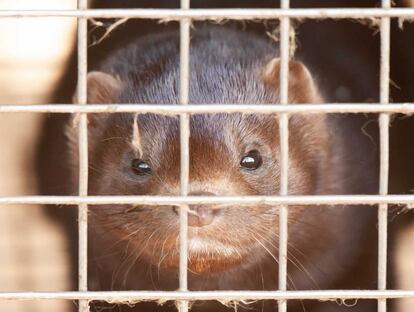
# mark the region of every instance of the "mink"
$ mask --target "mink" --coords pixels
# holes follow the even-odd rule
[[[276,290],[278,283],[278,205],[209,205],[189,206],[189,290]],[[178,206],[115,205],[89,206],[90,287],[95,290],[174,290],[178,288],[179,230]],[[89,114],[89,195],[180,195],[180,142],[179,117],[147,113],[118,113],[114,114]],[[327,289],[375,289],[377,260],[376,233],[376,207],[360,206],[309,206],[293,205],[289,207],[288,230],[288,286],[292,290]],[[191,115],[190,120],[190,160],[189,195],[279,195],[280,156],[278,116],[274,114],[213,113]],[[289,195],[374,194],[378,188],[376,147],[355,120],[346,115],[332,114],[294,114],[289,116]],[[279,82],[280,62],[278,44],[253,33],[217,26],[204,26],[193,29],[191,37],[189,102],[193,104],[279,104]],[[88,103],[126,103],[179,104],[179,35],[177,31],[168,31],[139,38],[108,54],[88,75]],[[289,103],[322,103],[335,101],[337,94],[313,70],[316,64],[308,63],[305,50],[297,58],[289,61]],[[336,302],[296,301],[289,302],[289,311],[376,311],[376,301],[360,300],[351,307]],[[74,117],[67,125],[67,131],[72,185],[75,192],[77,176],[77,137]],[[122,307],[123,311],[175,311],[175,304],[138,303],[131,307]],[[250,304],[237,303],[238,311],[277,311],[277,301],[259,301]],[[212,301],[192,303],[191,311],[232,311],[234,307]],[[91,303],[98,312],[105,303]],[[341,91],[352,97],[352,88]]]

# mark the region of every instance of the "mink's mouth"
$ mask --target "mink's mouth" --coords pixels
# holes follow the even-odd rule
[[[195,254],[212,253],[212,252],[223,255],[225,257],[233,257],[240,254],[240,250],[234,246],[222,243],[221,241],[210,239],[205,239],[201,237],[197,237],[190,238],[188,244],[188,251],[190,254],[193,253]]]
[[[234,245],[226,244],[218,240],[205,238],[197,236],[188,239],[188,268],[190,272],[198,274],[222,272],[236,266],[240,265],[245,257],[244,252]],[[162,266],[169,270],[178,270],[179,254],[178,252],[163,260]]]
[[[263,252],[257,252],[264,248],[272,249],[273,231],[264,230],[263,219],[253,214],[243,215],[238,207],[234,208],[235,214],[231,210],[232,206],[222,208],[222,214],[215,217],[215,221],[205,226],[188,226],[188,268],[191,273],[199,274],[218,273],[249,264],[252,259],[263,256]],[[130,250],[135,250],[140,253],[140,258],[153,265],[173,272],[178,270],[180,254],[179,237],[179,219],[172,206],[167,205],[162,207],[140,206],[124,208],[112,213],[112,217],[116,214],[116,218],[109,218],[97,212],[91,219],[108,231],[114,240],[121,240],[128,241]],[[254,233],[250,227],[241,226],[248,222],[256,229]],[[269,217],[266,221],[274,225],[275,221]],[[110,219],[117,222],[118,226],[108,222]],[[262,225],[259,229],[257,224]]]

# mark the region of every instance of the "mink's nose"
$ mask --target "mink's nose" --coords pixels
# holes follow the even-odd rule
[[[188,225],[194,227],[199,227],[206,226],[212,223],[214,219],[219,213],[219,209],[215,208],[214,206],[208,205],[198,204],[200,205],[190,205],[189,208],[190,210],[188,214]],[[208,192],[191,192],[187,195],[194,196],[210,196],[215,194]]]

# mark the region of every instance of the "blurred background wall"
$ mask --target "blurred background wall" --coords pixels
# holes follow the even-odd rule
[[[0,104],[38,104],[47,102],[57,80],[62,74],[66,60],[72,48],[76,24],[76,20],[69,18],[33,18],[29,19],[0,19]],[[46,218],[41,207],[35,206],[0,206],[0,291],[43,290],[68,290],[68,260],[63,234],[59,226]],[[38,135],[41,122],[45,116],[40,114],[0,114],[0,195],[23,195],[35,194],[36,190],[33,166],[36,139]],[[76,9],[76,0],[0,0],[0,9]],[[11,302],[0,301],[0,311],[10,312],[65,311],[70,302],[54,301]]]
[[[0,104],[38,104],[47,102],[52,91],[63,70],[75,39],[76,20],[69,18],[33,18],[29,19],[0,19]],[[45,216],[41,207],[35,206],[0,206],[0,291],[11,291],[36,290],[41,291],[68,290],[68,252],[64,246],[65,238],[60,227]],[[33,169],[34,143],[39,133],[41,122],[47,116],[40,114],[0,114],[0,195],[27,195],[36,193],[36,188]],[[414,289],[413,265],[414,261],[414,228],[410,227],[404,232],[402,238],[398,240],[396,257],[399,268],[399,287],[403,289]],[[0,311],[15,312],[26,312],[49,311],[64,312],[72,302],[52,301],[10,302],[0,301]],[[0,9],[76,9],[76,0],[0,0]],[[414,300],[399,300],[400,312],[414,312]],[[414,0],[407,0],[412,6]]]

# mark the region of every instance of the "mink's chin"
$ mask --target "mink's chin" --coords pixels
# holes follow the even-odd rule
[[[252,254],[250,246],[241,247],[227,243],[214,239],[190,235],[188,243],[188,268],[190,272],[198,274],[222,272],[236,267],[246,262],[246,259]],[[171,239],[165,242],[162,247],[148,248],[153,251],[150,253],[143,252],[142,256],[153,265],[169,271],[177,271],[179,267],[179,251],[176,243],[179,237],[175,239]]]
[[[197,274],[208,273],[222,272],[237,266],[241,264],[247,255],[245,250],[240,250],[240,248],[230,245],[224,244],[220,241],[205,239],[199,237],[189,238],[188,261],[188,267],[189,271]],[[161,264],[161,266],[169,270],[177,270],[179,262],[179,253],[169,256]]]

